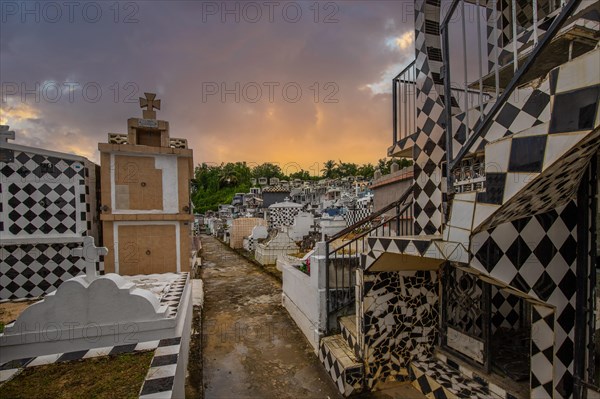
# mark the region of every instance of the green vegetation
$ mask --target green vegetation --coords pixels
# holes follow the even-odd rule
[[[0,387],[0,398],[14,399],[47,398],[57,399],[68,398],[137,398],[153,357],[153,351],[143,352],[93,358],[70,362],[58,363],[42,366],[27,368],[17,376]]]
[[[308,171],[301,169],[287,176],[278,165],[271,163],[265,163],[251,168],[245,162],[225,163],[218,165],[209,165],[204,163],[196,167],[192,199],[194,206],[194,212],[203,213],[210,210],[217,210],[219,204],[229,204],[236,193],[247,193],[252,185],[250,179],[264,177],[269,178],[276,177],[282,180],[290,181],[296,179],[317,181],[322,178],[337,178],[361,176],[365,179],[371,179],[377,167],[384,174],[390,173],[390,169],[393,159],[380,159],[376,166],[370,163],[361,165],[340,161],[329,160],[323,164],[320,175],[313,175]],[[396,160],[401,168],[411,165],[411,161],[404,159]]]

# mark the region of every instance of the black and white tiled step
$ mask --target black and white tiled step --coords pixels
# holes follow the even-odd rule
[[[376,269],[375,265],[383,253],[399,254],[410,256],[416,259],[423,258],[440,261],[447,260],[461,262],[469,261],[464,256],[467,252],[465,247],[453,237],[444,237],[441,235],[430,235],[426,236],[409,236],[387,237],[369,237],[368,242],[368,249],[364,257],[361,259],[364,270]]]
[[[515,399],[515,397],[496,385],[485,381],[475,376],[471,373],[459,367],[458,369],[449,365],[439,358],[435,358],[425,361],[411,361],[410,374],[413,386],[420,391],[429,399],[456,399],[460,398],[471,399]]]
[[[322,338],[320,342],[319,353],[319,359],[333,380],[341,394],[346,397],[361,391],[363,384],[364,368],[362,362],[359,361],[345,339],[342,334],[338,334]]]
[[[342,316],[338,320],[342,337],[347,342],[349,347],[353,352],[357,358],[362,358],[362,351],[357,338],[358,337],[357,332],[356,315]]]

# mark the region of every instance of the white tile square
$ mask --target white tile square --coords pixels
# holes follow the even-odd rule
[[[144,395],[139,397],[139,399],[168,399],[172,398],[173,392],[171,391],[163,391],[165,392],[161,392],[150,394]]]
[[[503,202],[505,202],[512,197],[535,178],[540,174],[538,173],[507,173],[506,178],[504,191],[503,198]]]
[[[531,127],[524,130],[513,136],[513,138],[518,137],[518,138],[532,136],[547,134],[549,125],[549,122],[545,122],[547,123],[542,123]],[[535,120],[534,118],[531,123],[532,125]],[[542,116],[538,117],[543,120]]]
[[[451,242],[455,242],[463,244],[465,247],[469,246],[470,231],[468,230],[458,228],[454,227],[450,227],[449,236],[449,241]]]
[[[562,156],[577,143],[583,139],[588,133],[583,132],[573,132],[575,133],[553,134],[548,135],[546,146],[543,166],[543,170],[547,169],[551,165],[560,160],[561,156]]]
[[[472,192],[459,193],[455,194],[454,200],[455,199],[456,200],[470,202],[475,202],[476,198],[476,192],[472,191]]]
[[[60,354],[55,354],[40,356],[36,357],[33,361],[26,365],[27,368],[37,366],[51,364],[55,362],[61,355],[62,357],[62,353],[58,353]]]
[[[148,372],[146,379],[148,380],[166,377],[170,377],[176,375],[177,364],[172,364],[174,365],[169,365],[157,367],[151,367]]]
[[[492,271],[491,276],[495,278],[508,285],[509,285],[517,273],[517,269],[513,265],[505,254],[500,260],[496,266]]]
[[[500,207],[496,205],[494,205],[481,203],[477,203],[475,207],[472,227],[472,231],[476,230],[478,226],[479,226]]]
[[[531,254],[527,259],[520,269],[519,273],[524,279],[530,287],[533,287],[539,279],[545,270],[535,255]]]
[[[556,87],[556,94],[594,85],[600,83],[600,74],[598,74],[598,51],[596,50],[583,55],[560,67],[560,70]]]
[[[146,342],[141,342],[136,345],[135,350],[135,351],[139,351],[155,349],[157,348],[160,341],[148,341]]]
[[[103,347],[99,348],[95,348],[91,349],[85,354],[83,358],[85,359],[95,357],[103,356],[107,356],[114,347]]]
[[[503,223],[497,226],[492,235],[493,239],[503,252],[507,251],[513,243],[518,234],[518,232],[514,226],[510,223]]]
[[[180,350],[180,345],[174,345],[170,346],[158,347],[155,352],[155,356],[161,356],[165,355],[178,354]]]
[[[16,368],[18,369],[0,370],[0,382],[2,382],[6,381],[10,379],[18,373],[21,369],[20,369]]]
[[[450,226],[458,227],[458,228],[470,230],[471,228],[473,217],[473,213],[475,205],[473,202],[466,202],[454,200],[452,206],[451,215],[449,223]]]

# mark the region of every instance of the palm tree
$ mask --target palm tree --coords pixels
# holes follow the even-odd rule
[[[336,166],[336,162],[332,160],[329,160],[324,163],[324,168],[320,171],[323,172],[323,177],[328,178],[332,178],[334,175],[335,168]]]
[[[239,181],[238,171],[236,171],[232,164],[226,164],[221,170],[219,174],[219,187],[229,187],[236,186]]]

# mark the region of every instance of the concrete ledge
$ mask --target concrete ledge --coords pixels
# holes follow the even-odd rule
[[[305,336],[313,348],[315,354],[318,354],[319,345],[320,339],[324,336],[319,331],[318,325],[315,325],[302,311],[284,292],[282,295],[282,303],[296,324]]]

